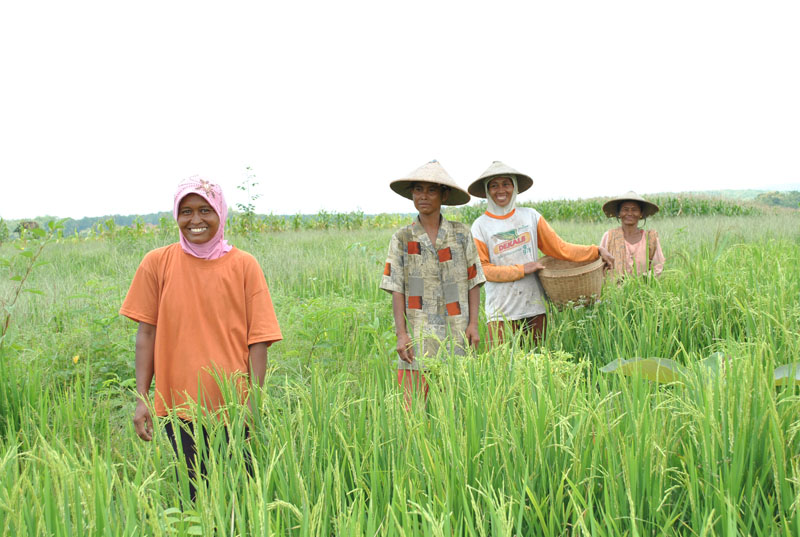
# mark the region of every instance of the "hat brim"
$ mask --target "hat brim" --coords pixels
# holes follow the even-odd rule
[[[473,196],[486,199],[485,181],[486,182],[496,177],[515,175],[517,181],[518,194],[524,192],[532,187],[534,181],[529,176],[518,173],[499,173],[485,177],[481,177],[469,185],[468,192]]]
[[[654,215],[659,211],[659,207],[655,204],[644,199],[628,198],[617,198],[608,201],[602,205],[602,209],[605,215],[609,218],[614,218],[618,217],[619,205],[626,201],[637,202],[642,208],[642,218],[647,218]]]
[[[449,189],[449,194],[446,200],[442,201],[442,205],[453,206],[464,205],[470,201],[470,197],[468,193],[460,188],[452,185],[431,181],[427,181],[420,179],[410,180],[412,179],[401,179],[390,182],[390,188],[396,193],[408,199],[413,200],[411,186],[413,183],[428,182],[440,185]]]

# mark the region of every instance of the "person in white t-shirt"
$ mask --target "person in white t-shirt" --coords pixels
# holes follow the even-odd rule
[[[471,195],[487,199],[487,211],[472,224],[472,232],[486,279],[486,291],[485,310],[488,323],[488,346],[502,343],[506,334],[521,330],[538,345],[544,336],[546,327],[545,295],[536,273],[543,267],[538,261],[540,251],[554,258],[578,262],[596,260],[600,255],[609,267],[613,267],[613,258],[606,248],[593,245],[578,245],[564,242],[549,225],[542,215],[532,208],[516,207],[516,197],[534,184],[531,178],[496,160],[468,189]]]

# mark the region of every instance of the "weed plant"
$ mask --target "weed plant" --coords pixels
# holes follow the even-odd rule
[[[0,436],[0,526],[7,535],[718,535],[799,535],[800,497],[800,388],[772,386],[773,368],[798,359],[800,230],[795,214],[773,216],[683,217],[647,222],[659,231],[668,265],[660,279],[637,279],[606,287],[599,305],[550,311],[547,338],[539,350],[509,345],[446,362],[430,375],[430,398],[405,410],[394,372],[394,337],[389,296],[377,288],[392,229],[312,230],[230,236],[231,243],[256,255],[265,271],[285,339],[270,349],[270,369],[263,389],[254,391],[259,411],[252,417],[239,405],[227,412],[227,442],[219,420],[201,417],[210,432],[207,478],[200,481],[196,505],[186,501],[186,468],[178,464],[160,426],[152,443],[140,442],[132,429],[134,323],[116,315],[137,265],[148,250],[175,241],[174,233],[108,234],[101,240],[60,239],[41,254],[49,264],[29,274],[29,284],[44,293],[21,295],[0,357],[8,367],[0,383],[13,387],[18,401]],[[691,372],[679,383],[658,386],[642,378],[602,374],[598,368],[618,357],[672,357]],[[595,244],[610,224],[554,220],[551,224],[565,240]],[[733,358],[717,375],[695,366],[698,360],[718,350]],[[4,244],[0,256],[14,253]]]

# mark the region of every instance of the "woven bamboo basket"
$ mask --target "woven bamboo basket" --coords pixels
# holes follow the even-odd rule
[[[600,296],[604,280],[602,259],[584,262],[575,262],[560,260],[546,256],[538,260],[546,267],[538,272],[539,278],[546,293],[551,301],[557,305],[562,306],[570,302],[585,304],[589,304],[593,302]]]

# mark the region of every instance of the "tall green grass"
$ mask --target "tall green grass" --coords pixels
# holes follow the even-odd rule
[[[799,388],[774,388],[770,377],[775,366],[798,359],[800,228],[792,214],[766,220],[762,217],[668,219],[657,223],[667,260],[665,274],[656,281],[634,280],[606,289],[600,305],[552,311],[544,349],[504,347],[449,362],[432,375],[429,401],[406,412],[394,380],[393,331],[389,296],[376,288],[392,230],[314,231],[231,237],[232,242],[257,256],[265,271],[286,340],[270,349],[271,367],[263,390],[257,391],[260,411],[252,423],[240,406],[229,409],[229,439],[208,456],[208,480],[201,481],[196,506],[180,494],[187,477],[159,427],[153,443],[140,442],[131,428],[134,324],[115,315],[143,253],[171,239],[153,236],[59,243],[45,252],[51,264],[31,276],[45,296],[28,296],[18,307],[3,360],[9,373],[0,380],[17,398],[5,417],[0,444],[0,527],[15,535],[800,535]],[[669,386],[599,372],[597,368],[617,357],[663,356],[681,361],[690,372],[684,381]],[[606,225],[553,221],[554,228],[568,241],[597,243]],[[732,356],[732,366],[714,376],[692,365],[715,350]],[[208,421],[213,440],[224,435],[218,422]],[[245,453],[252,452],[253,474],[246,473]]]

